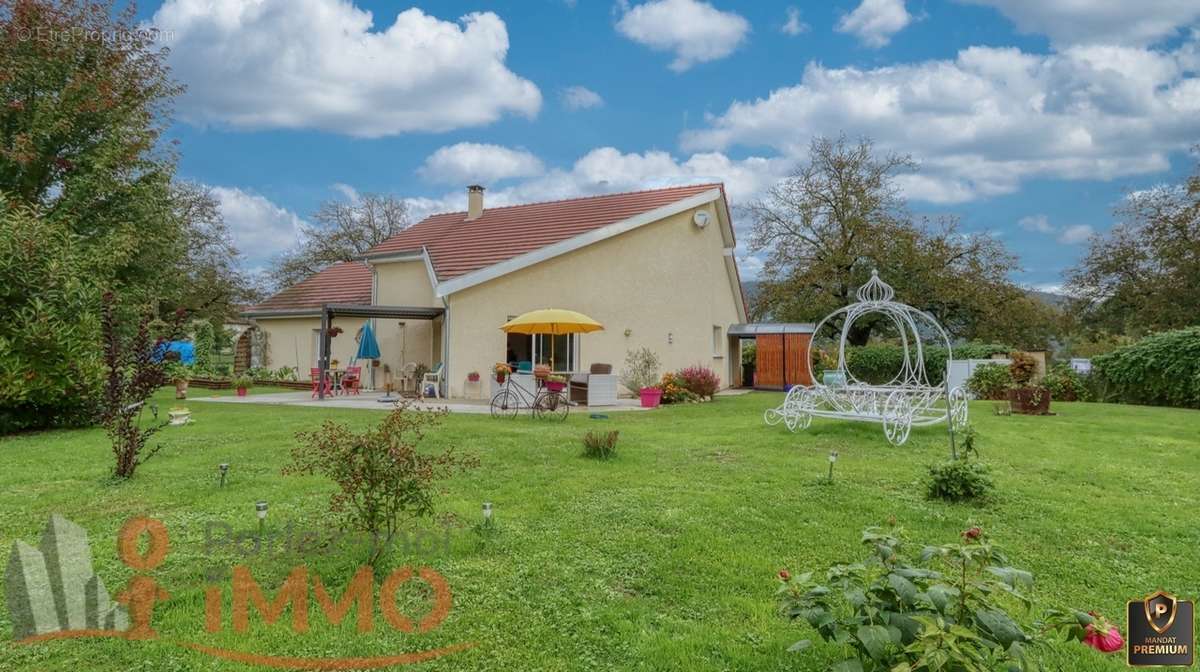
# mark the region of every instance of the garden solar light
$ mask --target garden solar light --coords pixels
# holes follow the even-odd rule
[[[485,526],[492,526],[492,517],[493,511],[491,502],[484,502],[482,505],[482,512]]]
[[[268,502],[260,500],[255,505],[257,516],[260,520],[264,520],[266,518],[268,509]]]
[[[220,486],[224,488],[226,477],[226,475],[229,468],[229,463],[220,463],[218,467],[220,474]]]
[[[831,451],[828,457],[829,463],[829,481],[832,482],[833,478],[833,472],[834,464],[838,458],[838,452],[836,449]]]

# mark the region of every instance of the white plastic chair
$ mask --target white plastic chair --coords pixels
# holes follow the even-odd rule
[[[440,388],[443,370],[443,362],[437,362],[431,371],[425,373],[421,379],[419,393],[423,398],[427,384],[433,384],[434,398],[440,398]]]

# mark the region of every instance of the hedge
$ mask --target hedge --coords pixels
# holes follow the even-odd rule
[[[846,351],[848,369],[857,379],[870,384],[886,384],[901,370],[903,363],[903,348],[895,344],[873,344],[865,346],[847,346]],[[989,359],[995,354],[1007,354],[1015,349],[1010,346],[990,343],[969,343],[952,347],[953,356],[956,360],[967,359]],[[943,346],[925,346],[923,350],[926,372],[932,385],[940,385],[943,381],[946,368],[947,352]],[[814,358],[814,370],[819,376],[821,368]],[[836,349],[831,353],[832,361],[836,361]],[[916,348],[911,348],[914,358]]]
[[[1150,335],[1137,342],[1092,359],[1092,374],[1097,380],[1096,388],[1102,396],[1101,401],[1117,401],[1140,404],[1200,408],[1200,325],[1183,329]]]

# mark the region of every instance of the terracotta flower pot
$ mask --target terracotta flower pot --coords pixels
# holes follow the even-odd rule
[[[660,406],[662,395],[662,390],[657,388],[642,388],[640,391],[640,401],[642,407],[653,408]]]
[[[237,396],[239,397],[243,397],[247,396],[247,388],[243,387],[239,387],[238,389],[237,387]]]
[[[175,399],[186,399],[189,381],[185,379],[175,381]]]

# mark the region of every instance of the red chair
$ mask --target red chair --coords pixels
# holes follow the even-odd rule
[[[312,392],[311,397],[316,398],[320,391],[320,386],[323,382],[324,390],[324,394],[328,395],[332,395],[333,390],[331,377],[327,375],[322,377],[320,368],[315,367],[310,369],[310,376],[312,383]]]
[[[340,385],[342,393],[348,395],[352,393],[356,395],[360,394],[361,370],[362,366],[348,366],[340,381]]]

